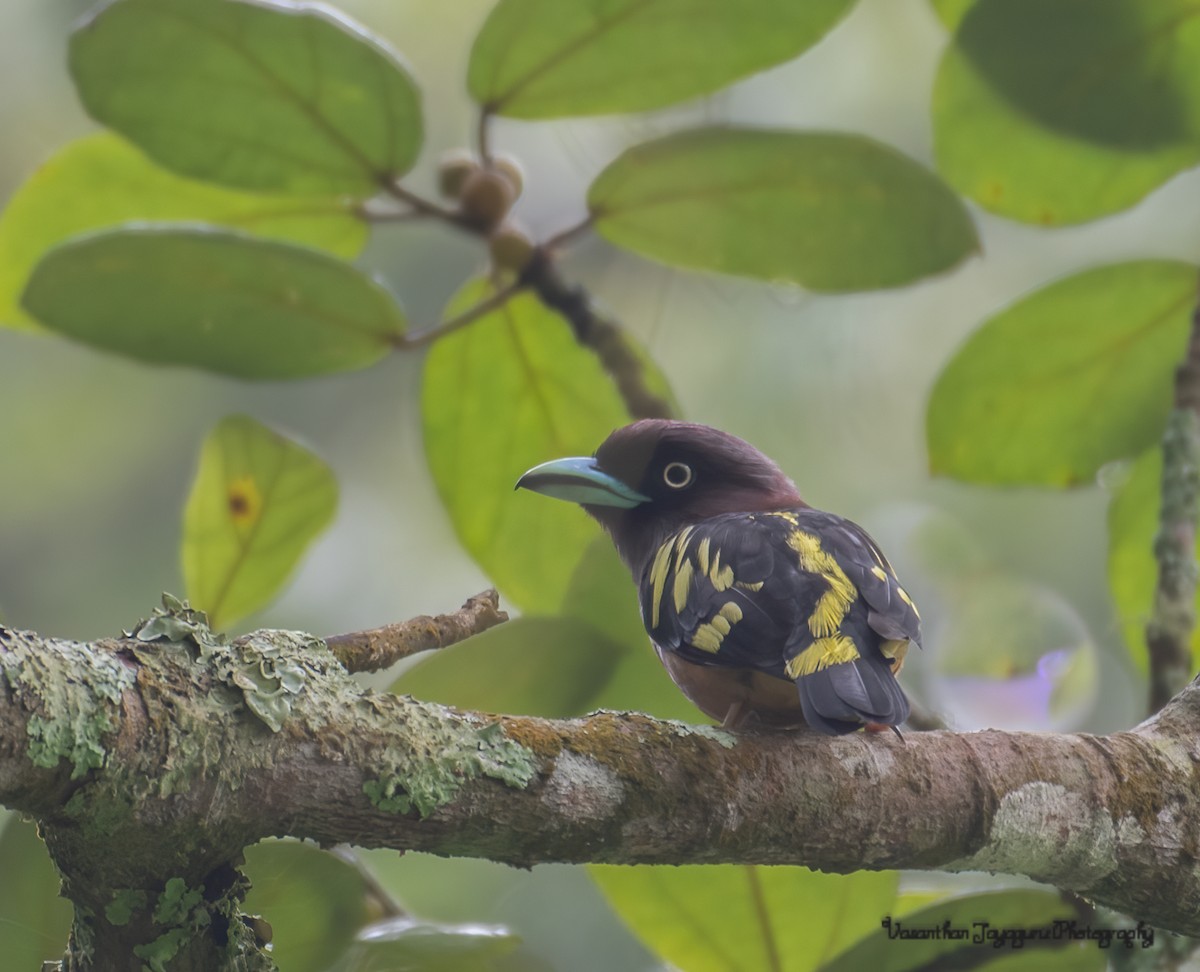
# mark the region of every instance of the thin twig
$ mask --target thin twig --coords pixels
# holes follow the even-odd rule
[[[551,253],[572,242],[576,238],[591,230],[593,223],[593,217],[589,214],[586,218],[574,225],[569,227],[546,239],[541,245],[542,249]]]
[[[645,362],[628,340],[619,325],[597,312],[585,290],[577,285],[569,285],[563,280],[545,247],[538,247],[520,275],[518,282],[531,288],[545,305],[561,314],[571,326],[578,341],[595,352],[604,368],[613,379],[630,415],[636,418],[673,417],[674,409],[664,397],[651,390],[647,383]]]
[[[380,881],[352,845],[343,843],[329,849],[329,853],[354,869],[363,883],[366,894],[375,905],[381,918],[390,918],[407,917],[408,913],[402,905]]]
[[[490,589],[472,597],[456,612],[435,617],[423,616],[379,628],[342,634],[326,639],[326,643],[346,669],[351,673],[377,671],[388,667],[399,660],[424,651],[447,647],[508,620],[507,614],[499,608],[497,591]]]
[[[1200,307],[1196,307],[1185,358],[1176,371],[1174,405],[1169,413],[1162,441],[1163,460],[1160,522],[1153,549],[1159,567],[1153,614],[1145,629],[1149,660],[1149,711],[1154,713],[1186,686],[1193,672],[1191,638],[1196,620],[1195,603],[1197,583],[1197,568],[1195,551],[1200,475]]]
[[[489,124],[491,117],[491,111],[485,106],[480,109],[477,131],[477,151],[480,159],[485,167],[490,166],[492,160],[489,137]]]
[[[411,206],[413,210],[426,216],[433,217],[467,230],[478,235],[480,231],[478,227],[458,211],[445,207],[409,190],[397,181],[388,180],[381,185],[387,194]]]
[[[459,329],[473,322],[479,318],[503,306],[525,286],[521,281],[517,280],[497,290],[490,296],[455,317],[418,331],[393,336],[392,342],[397,349],[410,350],[422,347]]]

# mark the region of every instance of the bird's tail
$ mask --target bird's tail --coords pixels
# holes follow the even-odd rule
[[[832,665],[797,678],[796,682],[805,719],[811,727],[830,734],[843,734],[857,730],[867,722],[894,726],[906,721],[910,711],[909,702],[894,676],[887,660],[880,656],[876,658],[859,658],[852,661]]]

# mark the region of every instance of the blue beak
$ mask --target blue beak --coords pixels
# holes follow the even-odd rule
[[[592,456],[553,460],[539,465],[526,472],[516,484],[516,488],[523,488],[539,493],[583,505],[615,507],[628,509],[649,501],[648,497],[633,489],[620,480],[601,470]]]

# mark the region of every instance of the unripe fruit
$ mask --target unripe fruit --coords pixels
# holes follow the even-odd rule
[[[477,159],[464,149],[455,149],[443,154],[438,163],[438,188],[443,197],[450,199],[458,199],[471,176],[479,171],[481,167]]]
[[[488,230],[498,225],[508,212],[516,198],[512,186],[507,177],[493,170],[481,169],[470,175],[463,186],[459,200],[462,214],[475,225]]]
[[[519,198],[523,189],[523,170],[516,159],[507,155],[497,155],[492,159],[491,167],[505,177],[512,187],[514,199]]]
[[[513,222],[506,222],[491,233],[488,242],[492,265],[498,270],[519,274],[525,269],[533,254],[535,247],[533,240],[520,226]]]

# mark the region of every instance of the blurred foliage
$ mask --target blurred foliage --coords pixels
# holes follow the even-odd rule
[[[45,329],[141,362],[168,362],[245,378],[298,378],[360,368],[345,384],[271,386],[251,404],[319,402],[376,380],[396,400],[420,406],[396,431],[390,415],[373,408],[325,428],[331,449],[369,423],[386,426],[373,443],[392,441],[420,424],[431,482],[463,547],[515,605],[531,614],[407,669],[392,689],[469,707],[569,716],[600,704],[698,720],[648,650],[626,572],[582,512],[510,493],[518,474],[547,457],[585,453],[630,416],[608,374],[557,313],[527,292],[498,301],[534,238],[508,217],[524,181],[488,158],[496,117],[555,118],[673,106],[819,46],[850,2],[498,0],[471,46],[456,32],[479,144],[459,185],[436,202],[420,194],[425,127],[456,117],[451,98],[431,98],[388,44],[339,13],[279,0],[115,0],[92,13],[71,35],[69,65],[83,107],[111,132],[70,143],[19,188],[0,217],[0,322],[11,331]],[[1200,159],[1200,94],[1192,67],[1199,34],[1183,0],[1148,6],[1136,0],[932,0],[949,31],[930,102],[937,171],[864,135],[733,124],[672,129],[696,120],[694,106],[641,123],[654,135],[622,150],[585,144],[591,189],[574,188],[574,210],[616,247],[673,265],[835,292],[898,287],[946,274],[978,280],[980,231],[959,193],[989,211],[1039,227],[1083,222],[1121,211]],[[926,424],[933,471],[977,484],[1079,487],[1155,444],[1194,295],[1196,249],[1184,261],[1118,262],[1047,284],[986,320],[935,380]],[[910,968],[922,963],[980,964],[957,944],[890,947],[878,924],[897,899],[895,874],[822,875],[795,868],[595,869],[612,906],[660,960],[684,970]],[[888,458],[912,453],[916,443],[890,443],[887,389],[932,379],[921,327],[854,353],[854,384],[841,388],[788,296],[789,325],[761,340],[727,287],[690,277],[698,303],[725,302],[719,333],[691,319],[661,354],[713,410],[741,398],[761,435],[785,436],[815,475],[851,452],[854,399],[867,400],[874,449],[852,476],[876,493],[892,483]],[[206,443],[184,518],[182,558],[190,598],[225,627],[272,599],[333,515],[338,488],[322,459],[246,417],[221,421]],[[502,927],[377,914],[378,890],[365,872],[305,845],[275,842],[247,850],[251,899],[274,927],[280,969],[530,969],[546,964]],[[1023,690],[1068,641],[1087,646],[1042,686],[1068,721],[1091,695],[1095,661],[1086,627],[1061,597],[967,552],[970,569],[929,568],[934,597],[973,599],[945,623],[940,675]],[[518,246],[486,276],[444,274],[459,291],[430,337],[417,403],[416,368],[363,372],[405,344],[407,314],[371,269],[415,279],[413,300],[436,304],[422,225],[392,267],[374,237],[361,269],[347,262],[389,223],[445,225]],[[65,909],[49,907],[54,882],[33,828],[10,817],[0,839],[1,906],[0,953],[28,965],[55,952],[66,933]],[[1136,645],[1151,604],[1158,454],[1151,448],[1117,487],[1109,512],[1109,579],[1129,645]],[[952,893],[906,920],[935,923],[983,914],[995,924],[1036,927],[1057,915],[1057,897],[1024,890],[967,899]],[[1031,950],[1001,954],[985,968],[1097,967],[1096,951]],[[437,553],[408,544],[401,555],[412,574],[425,572]],[[805,428],[786,410],[809,382]],[[638,347],[658,391],[668,385],[652,355]],[[355,551],[342,561],[364,578],[376,569]],[[575,956],[605,969],[605,953],[578,945]],[[386,498],[404,507],[419,475]],[[224,406],[229,384],[202,386]],[[742,347],[772,349],[748,365]]]
[[[1197,267],[1180,263],[1140,262],[1099,268],[1057,282],[1026,297],[982,325],[943,370],[931,394],[928,411],[928,444],[932,471],[970,482],[1066,486],[1091,482],[1104,462],[1136,455],[1160,437],[1171,401],[1172,375],[1184,352],[1196,298]]]
[[[853,0],[810,0],[800,5],[789,0],[743,0],[734,6],[717,0],[670,0],[653,4],[624,0],[604,5],[545,0],[500,0],[482,27],[472,49],[468,77],[469,93],[490,111],[519,118],[546,118],[642,110],[663,106],[715,90],[739,78],[794,57],[819,40],[848,9]]]
[[[13,815],[0,822],[0,954],[11,969],[39,969],[41,961],[62,952],[71,923],[72,909],[68,902],[59,897],[60,878],[33,823]]]
[[[322,248],[348,259],[358,254],[367,238],[367,226],[344,197],[314,197],[301,203],[286,197],[236,191],[181,177],[154,164],[132,146],[112,134],[103,133],[74,141],[42,165],[8,202],[0,216],[0,319],[9,325],[36,325],[18,305],[20,292],[33,268],[50,247],[82,232],[133,220],[198,221]]]
[[[977,246],[976,232],[960,200],[935,176],[896,151],[860,136],[702,127],[631,148],[601,173],[588,192],[588,203],[599,233],[615,244],[668,264],[801,284],[814,291],[846,292],[891,287],[944,270],[968,256]]]
[[[773,972],[808,972],[877,927],[881,915],[887,914],[896,896],[896,873],[859,871],[851,875],[831,875],[794,867],[764,867],[731,865],[625,867],[592,865],[589,870],[619,914],[647,944],[675,967],[693,972],[733,972],[740,969],[769,969]]]
[[[337,505],[337,484],[327,466],[311,452],[244,415],[223,419],[204,443],[195,482],[184,511],[182,546],[183,571],[189,599],[198,609],[206,611],[214,627],[220,629],[258,609],[277,593],[312,540],[331,522]]]
[[[25,308],[49,329],[93,346],[153,363],[186,364],[244,378],[293,378],[364,367],[380,359],[404,330],[404,317],[384,288],[349,264],[313,249],[216,230],[160,224],[152,228],[129,228],[91,234],[57,246],[35,267],[22,298]]]
[[[891,915],[887,923],[820,968],[822,972],[856,972],[862,968],[884,972],[911,972],[927,969],[968,967],[986,972],[1030,972],[1061,969],[1067,972],[1099,972],[1107,967],[1107,955],[1090,941],[1071,940],[1071,931],[1083,932],[1089,922],[1056,893],[1029,890],[970,895],[944,900],[905,915],[902,921]],[[1015,952],[994,947],[998,936],[1023,930],[1030,932],[1031,940]],[[920,932],[940,929],[957,933],[921,936]],[[894,943],[907,930],[910,935],[898,948]],[[1051,935],[1059,933],[1044,942],[1036,937],[1041,932]]]

